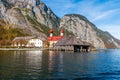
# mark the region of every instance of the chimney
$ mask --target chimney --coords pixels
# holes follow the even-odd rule
[[[53,37],[53,29],[50,29],[50,37]]]
[[[64,36],[64,30],[61,30],[60,32],[60,36]]]

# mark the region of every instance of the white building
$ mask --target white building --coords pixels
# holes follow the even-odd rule
[[[26,47],[43,47],[43,41],[41,39],[33,38],[35,39],[30,39],[27,44]]]
[[[13,41],[13,42],[12,46],[15,47],[43,47],[43,41],[46,40],[42,37],[30,36],[26,36],[28,37],[16,37]]]

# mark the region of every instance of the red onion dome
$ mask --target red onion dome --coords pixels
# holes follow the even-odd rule
[[[64,30],[59,31],[62,33],[64,33]]]
[[[51,28],[50,33],[53,33],[53,29],[52,30]]]

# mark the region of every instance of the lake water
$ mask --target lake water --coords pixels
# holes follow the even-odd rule
[[[0,80],[46,80],[51,79],[70,80],[113,80],[120,79],[120,50],[118,49],[111,49],[107,50],[102,50],[98,52],[84,53],[65,52],[46,51],[38,51],[40,50],[34,51],[0,51]]]

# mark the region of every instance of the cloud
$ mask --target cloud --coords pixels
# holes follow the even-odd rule
[[[101,20],[102,16],[103,16],[103,17],[109,14],[110,13],[111,13],[113,12],[109,10],[113,10],[116,8],[113,8],[120,5],[120,1],[118,0],[101,0],[103,1],[99,0],[41,0],[44,2],[50,7],[51,7],[51,8],[53,11],[54,12],[59,16],[62,17],[60,16],[64,16],[64,14],[69,13],[67,14],[72,13],[77,13],[82,14],[90,18],[91,19],[95,19],[97,16],[99,20],[100,18]],[[103,14],[104,14],[104,15],[100,15]]]
[[[107,17],[117,12],[118,11],[120,11],[120,9],[113,9],[115,10],[110,10],[105,12],[101,12],[101,15],[96,16],[92,21],[94,21],[102,19],[109,18]]]

